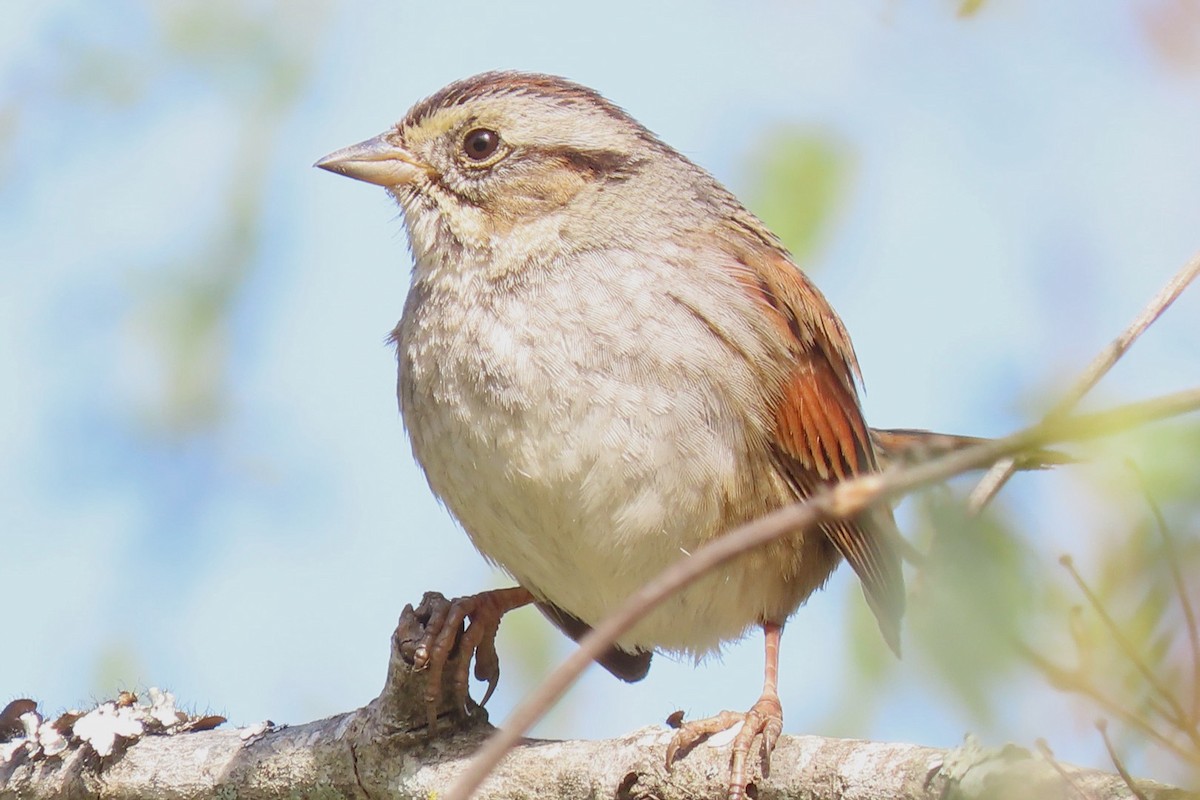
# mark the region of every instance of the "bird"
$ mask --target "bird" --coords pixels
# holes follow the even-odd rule
[[[493,637],[503,613],[531,603],[576,640],[666,566],[728,530],[852,477],[878,472],[888,453],[920,438],[920,431],[873,431],[865,422],[859,396],[861,377],[850,334],[830,304],[773,233],[716,179],[593,89],[553,75],[495,70],[454,82],[414,105],[392,129],[320,159],[314,166],[385,188],[400,206],[413,261],[411,286],[394,332],[400,412],[415,457],[433,491],[481,552],[517,584],[445,602],[414,660],[431,673],[426,698],[433,710],[443,667],[455,642],[476,654],[476,676],[489,682],[485,703],[500,675]],[[856,574],[885,643],[899,656],[905,585],[892,510],[879,506],[850,519],[830,520],[744,555],[677,594],[630,629],[600,663],[627,682],[644,678],[655,651],[699,659],[759,627],[765,639],[764,686],[750,710],[682,723],[667,751],[668,764],[708,735],[744,722],[731,747],[729,797],[745,797],[749,755],[759,737],[766,760],[783,728],[778,688],[780,638],[788,618],[846,561]],[[453,681],[466,698],[466,660]]]

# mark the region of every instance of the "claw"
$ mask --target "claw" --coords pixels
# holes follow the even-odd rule
[[[669,771],[676,758],[686,754],[698,743],[717,733],[727,730],[740,723],[744,724],[732,742],[728,800],[744,800],[748,783],[746,763],[756,737],[762,736],[763,773],[768,774],[770,758],[782,730],[782,710],[778,697],[773,693],[764,693],[748,712],[723,711],[713,717],[687,722],[677,719],[679,728],[666,749],[666,766]]]
[[[499,674],[499,660],[495,646],[496,630],[485,631],[475,648],[476,663],[474,672],[476,679],[487,683],[487,688],[478,705],[485,706],[498,684]]]
[[[445,667],[455,653],[461,650],[464,656],[456,663],[449,685],[457,712],[467,709],[471,654],[476,656],[475,676],[489,685],[480,705],[486,704],[499,681],[499,662],[495,647],[495,640],[500,620],[504,613],[533,601],[532,595],[520,586],[508,589],[493,590],[450,600],[437,593],[427,593],[414,613],[425,620],[423,636],[403,649],[415,669],[427,671],[423,699],[426,705],[428,728],[432,731],[436,726],[440,702],[445,690],[443,683]]]
[[[727,730],[747,718],[747,713],[724,710],[711,717],[684,722],[680,711],[677,719],[674,713],[670,719],[675,719],[677,731],[668,745],[666,753],[666,766],[669,770],[677,758],[685,755],[693,749],[697,744],[715,734]]]

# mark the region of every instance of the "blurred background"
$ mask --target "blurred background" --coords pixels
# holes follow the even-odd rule
[[[6,0],[0,27],[0,579],[8,618],[0,642],[0,701],[30,695],[51,712],[153,685],[237,723],[307,721],[364,705],[381,689],[391,632],[401,608],[430,588],[455,596],[505,584],[432,497],[409,452],[395,404],[395,358],[384,340],[401,312],[411,266],[398,211],[383,191],[309,168],[322,154],[384,131],[416,101],[454,79],[497,67],[554,72],[595,87],[727,184],[785,238],[852,330],[866,381],[865,407],[871,423],[999,436],[1037,418],[1200,244],[1200,4],[1194,0],[929,2],[810,0],[553,3],[146,0]],[[960,508],[970,480],[925,493],[900,508],[901,525],[931,560],[910,578],[912,597],[903,662],[888,655],[848,569],[794,617],[783,638],[781,692],[788,731],[954,746],[970,731],[987,744],[1047,742],[1061,759],[1103,767],[1110,763],[1092,722],[1113,712],[1080,695],[1083,682],[1111,678],[1121,707],[1149,716],[1152,695],[1121,658],[1057,559],[1067,552],[1161,682],[1191,705],[1196,681],[1174,567],[1198,565],[1200,427],[1186,418],[1080,449],[1088,465],[1016,478],[982,520],[966,520]],[[594,668],[535,732],[548,737],[607,737],[661,721],[678,707],[695,716],[750,705],[761,688],[761,636],[754,634],[701,665],[659,657],[647,681],[627,687]],[[1196,385],[1200,372],[1200,289],[1174,306],[1086,401],[1093,409]],[[507,618],[498,643],[504,675],[489,708],[498,722],[568,650],[568,643],[529,609]],[[1135,725],[1113,729],[1135,771],[1167,781],[1194,780],[1196,773]],[[1061,691],[1012,646],[1013,639],[1074,672]],[[1160,503],[1168,548],[1141,486]]]

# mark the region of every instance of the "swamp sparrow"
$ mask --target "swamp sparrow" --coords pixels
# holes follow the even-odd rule
[[[476,673],[493,688],[499,671],[492,639],[501,614],[531,602],[576,639],[671,562],[716,536],[842,479],[879,469],[875,440],[862,415],[856,389],[858,369],[849,336],[835,312],[770,231],[716,180],[593,90],[549,75],[495,71],[456,82],[416,105],[394,129],[323,158],[316,166],[387,188],[402,209],[416,266],[402,318],[392,334],[399,362],[398,398],[412,448],[432,487],[484,555],[514,577],[520,586],[461,598],[435,613],[439,624],[417,651],[417,661],[430,669],[429,701],[436,700],[443,665],[466,619],[463,646],[476,650]],[[738,559],[671,598],[632,629],[601,663],[626,681],[644,677],[654,649],[698,657],[760,625],[766,639],[766,678],[761,696],[749,712],[684,723],[668,751],[668,761],[706,735],[745,720],[733,746],[730,796],[744,793],[747,756],[758,734],[768,755],[783,722],[776,686],[781,626],[844,558],[857,573],[886,643],[897,652],[905,591],[890,510],[883,508],[787,537]],[[466,697],[466,660],[455,684]]]

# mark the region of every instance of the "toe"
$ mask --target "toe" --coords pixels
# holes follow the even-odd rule
[[[683,722],[681,713],[677,719],[674,713],[670,719],[676,719],[678,728],[667,748],[666,755],[666,764],[669,769],[677,757],[682,757],[701,741],[715,734],[728,729],[744,720],[746,714],[725,710],[714,716],[698,720]]]

